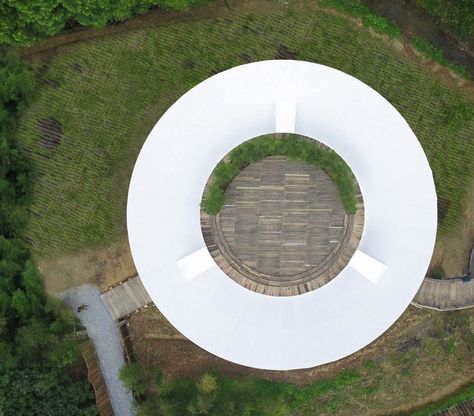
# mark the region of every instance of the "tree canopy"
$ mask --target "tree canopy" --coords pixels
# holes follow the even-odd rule
[[[31,172],[30,162],[17,145],[15,138],[15,124],[18,113],[23,106],[27,96],[33,92],[35,85],[34,73],[20,61],[18,57],[10,53],[0,52],[0,358],[0,414],[4,416],[15,415],[96,415],[89,383],[85,379],[74,380],[70,374],[73,367],[77,364],[79,356],[77,344],[70,335],[76,323],[74,316],[56,300],[48,298],[44,291],[41,279],[31,259],[28,247],[21,237],[27,218]]]
[[[170,10],[182,10],[198,2],[200,0],[31,0],[27,1],[9,0],[4,0],[0,8],[0,44],[19,45],[27,45],[47,36],[57,34],[68,28],[78,25],[96,27],[104,26],[108,21],[122,21],[134,15],[143,13],[155,6]]]

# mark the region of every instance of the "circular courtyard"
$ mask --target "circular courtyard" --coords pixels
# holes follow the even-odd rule
[[[330,281],[346,266],[358,246],[363,228],[363,209],[362,198],[355,177],[353,183],[357,204],[356,213],[348,213],[342,203],[335,183],[324,170],[300,160],[293,160],[283,155],[273,155],[261,159],[242,169],[225,190],[225,204],[217,215],[211,215],[201,212],[201,226],[205,242],[213,258],[222,270],[235,281],[250,290],[268,295],[279,296],[298,295],[318,288]],[[320,148],[328,149],[319,142],[306,138],[305,140]]]

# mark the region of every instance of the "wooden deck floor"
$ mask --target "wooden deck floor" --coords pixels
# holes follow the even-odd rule
[[[219,214],[220,229],[230,249],[245,266],[276,280],[280,277],[299,274],[320,264],[339,244],[348,226],[345,211],[340,201],[336,186],[325,172],[300,161],[290,161],[286,157],[276,156],[263,159],[243,169],[226,190],[227,202]]]
[[[147,292],[138,276],[135,276],[123,281],[101,294],[100,297],[110,313],[113,319],[117,320],[143,307],[145,307],[152,302],[152,300]]]
[[[100,416],[114,416],[106,386],[101,372],[99,362],[92,341],[89,339],[80,345],[80,349],[86,364],[88,372],[88,379],[93,387],[95,395],[97,410]]]
[[[298,295],[321,286],[333,278],[345,267],[359,243],[363,226],[363,206],[360,191],[358,197],[358,212],[354,215],[348,215],[341,204],[336,186],[326,173],[303,162],[290,160],[281,156],[267,157],[247,167],[232,181],[226,192],[227,202],[219,214],[211,217],[201,212],[201,224],[205,242],[215,261],[226,274],[243,286],[257,292],[277,296]]]

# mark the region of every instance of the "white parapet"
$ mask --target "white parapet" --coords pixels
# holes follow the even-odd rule
[[[187,282],[202,274],[206,272],[212,268],[216,266],[211,256],[206,247],[204,247],[177,260],[176,264],[182,275]]]
[[[281,101],[275,102],[275,133],[295,133],[295,126],[297,106],[297,102]]]
[[[373,283],[377,283],[387,269],[387,266],[379,261],[359,250],[356,251],[351,259],[348,264],[350,267],[359,273]]]

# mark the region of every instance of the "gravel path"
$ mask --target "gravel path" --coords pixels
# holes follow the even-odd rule
[[[99,297],[100,293],[96,287],[88,284],[86,284],[66,290],[58,295],[65,303],[72,307],[76,315],[87,329],[87,331],[94,344],[99,361],[103,377],[106,384],[112,406],[115,416],[129,416],[133,414],[132,408],[133,398],[132,394],[123,387],[118,377],[118,371],[124,363],[119,330]],[[77,307],[86,304],[88,309],[78,313]]]

